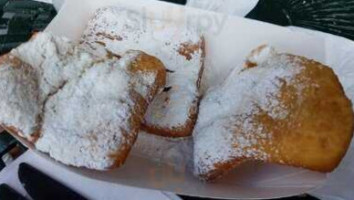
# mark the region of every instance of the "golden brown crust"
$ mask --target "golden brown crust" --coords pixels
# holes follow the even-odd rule
[[[184,126],[170,128],[160,127],[152,125],[146,125],[146,123],[143,123],[141,129],[147,132],[152,134],[161,136],[166,137],[174,138],[187,137],[191,136],[194,126],[195,125],[198,113],[198,107],[196,106],[191,106],[189,113],[189,118],[185,124]],[[199,103],[199,98],[198,101]]]
[[[289,95],[291,92],[291,86],[284,86],[281,91],[281,101],[290,106],[290,116],[282,122],[270,122],[266,116],[259,116],[260,123],[264,124],[267,128],[272,130],[274,139],[272,142],[276,144],[279,152],[273,152],[268,143],[263,146],[267,150],[269,155],[271,155],[268,161],[283,164],[324,172],[330,172],[336,168],[344,156],[349,146],[354,130],[353,120],[354,118],[351,101],[347,98],[339,81],[332,69],[317,62],[301,57],[296,57],[302,60],[302,63],[306,68],[296,77],[301,81],[305,82],[309,78],[311,84],[320,86],[318,87],[309,87],[301,94],[304,101],[301,106],[295,105],[290,105],[294,102]],[[285,121],[290,121],[293,123],[285,123]],[[287,134],[283,134],[286,129]]]
[[[132,74],[139,72],[147,73],[151,72],[157,74],[155,82],[149,89],[148,99],[143,98],[140,94],[132,90],[130,93],[131,99],[135,102],[135,106],[131,111],[131,116],[129,119],[129,124],[131,128],[132,132],[124,134],[124,130],[121,130],[125,138],[126,143],[120,147],[120,149],[115,153],[108,156],[115,159],[115,163],[109,168],[111,169],[116,168],[122,165],[125,161],[132,147],[135,142],[143,120],[146,111],[149,103],[152,101],[153,97],[157,94],[160,89],[164,87],[166,80],[166,71],[164,66],[161,61],[154,57],[148,55],[142,52],[132,63],[129,68]]]
[[[132,73],[143,72],[145,73],[152,72],[157,74],[155,82],[150,88],[149,87],[150,91],[147,97],[154,97],[159,91],[166,83],[166,70],[162,62],[158,59],[157,58],[144,53],[141,53],[137,58],[132,64],[130,68],[130,69]],[[151,102],[153,98],[148,98],[150,99],[145,100],[150,103]]]
[[[246,162],[248,160],[245,158],[235,158],[225,162],[221,162],[217,163],[214,164],[215,169],[214,169],[210,171],[206,174],[201,174],[199,177],[201,180],[209,182],[212,182],[222,177],[228,173],[230,171],[241,164],[242,163]]]
[[[202,63],[201,68],[199,72],[198,79],[196,85],[197,83],[197,88],[200,89],[201,85],[202,76],[204,72],[205,62],[206,51],[205,46],[205,38],[203,37],[201,37],[200,49],[202,50],[202,56],[201,61]]]

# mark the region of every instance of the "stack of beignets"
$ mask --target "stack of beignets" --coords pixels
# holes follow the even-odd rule
[[[96,62],[90,55],[64,39],[55,37],[49,33],[39,33],[30,41],[20,46],[1,58],[0,75],[0,107],[1,111],[0,122],[3,126],[33,142],[38,150],[48,153],[55,159],[69,165],[101,170],[119,166],[124,162],[135,140],[148,105],[156,94],[164,87],[166,74],[164,66],[159,60],[140,51],[129,51],[123,54],[120,59],[112,58],[105,58]]]
[[[288,54],[278,54],[270,47],[262,46],[251,53],[243,69],[235,72],[219,87],[207,93],[201,102],[199,115],[194,134],[194,156],[195,174],[205,180],[213,180],[223,175],[241,163],[249,160],[270,162],[305,168],[323,172],[330,172],[337,166],[344,155],[352,138],[353,128],[353,114],[350,100],[346,97],[337,77],[330,68],[312,60]]]

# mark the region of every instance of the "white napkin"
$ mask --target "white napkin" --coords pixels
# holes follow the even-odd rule
[[[243,17],[244,16],[252,10],[258,2],[258,0],[188,0],[187,2],[187,6],[208,10],[212,11],[219,12],[226,14],[241,16]]]

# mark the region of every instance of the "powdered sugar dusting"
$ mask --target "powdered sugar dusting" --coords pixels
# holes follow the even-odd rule
[[[153,85],[156,79],[157,74],[153,73],[145,73],[137,72],[135,76],[132,78],[135,80],[133,81],[137,83],[135,89],[138,93],[144,97],[150,102],[152,100],[152,96],[148,96],[151,85]]]
[[[203,52],[201,47],[202,41],[201,36],[197,30],[191,30],[174,22],[156,20],[147,18],[146,16],[124,8],[116,7],[106,7],[97,10],[94,17],[90,20],[82,38],[82,47],[90,51],[94,54],[100,56],[106,55],[107,51],[119,55],[128,49],[134,49],[141,50],[158,58],[162,61],[168,70],[167,82],[166,87],[170,89],[164,92],[156,97],[149,107],[145,119],[146,124],[163,128],[184,127],[190,116],[191,107],[197,106],[199,93],[197,84],[203,64]]]
[[[208,91],[201,103],[199,116],[194,133],[195,149],[194,148],[195,169],[197,174],[206,174],[213,169],[215,164],[234,159],[243,159],[253,157],[263,160],[267,159],[268,155],[261,149],[261,142],[270,141],[271,134],[260,124],[255,121],[258,114],[265,113],[274,119],[283,119],[288,116],[288,108],[279,101],[279,97],[281,88],[284,84],[294,84],[300,94],[304,86],[300,83],[296,83],[295,76],[300,73],[303,68],[298,60],[291,58],[287,55],[283,54],[269,53],[274,51],[268,48],[263,49],[268,52],[254,51],[252,58],[257,58],[246,62],[253,62],[252,68],[246,68],[234,75],[229,77],[222,86]]]
[[[23,63],[11,56],[10,56],[0,64],[0,109],[1,111],[0,120],[3,125],[10,127],[15,127],[22,135],[28,135],[35,132],[37,129],[38,116],[41,110],[41,106],[38,102],[39,93],[38,92],[38,83],[36,80],[36,72],[30,66]]]
[[[35,143],[37,149],[66,164],[96,169],[106,169],[117,163],[117,157],[123,159],[134,141],[137,133],[137,125],[131,121],[133,113],[141,115],[145,108],[140,100],[144,100],[149,104],[153,94],[151,90],[156,83],[157,71],[132,73],[131,66],[135,65],[143,53],[139,51],[129,51],[123,54],[120,59],[112,58],[105,58],[101,60],[96,60],[88,53],[73,45],[65,39],[55,37],[49,33],[38,33],[30,42],[26,43],[15,49],[7,56],[2,57],[0,69],[0,95],[4,95],[0,102],[0,108],[3,113],[0,116],[1,123],[15,128],[29,138],[34,132],[40,133],[39,138]]]
[[[121,59],[111,59],[95,62],[80,76],[72,79],[60,90],[49,98],[45,106],[42,130],[42,134],[35,145],[37,149],[50,154],[50,156],[66,164],[100,170],[110,168],[115,164],[117,155],[127,151],[133,144],[137,135],[137,125],[132,125],[131,118],[137,109],[142,109],[140,104],[135,97],[132,96],[132,91],[140,93],[142,98],[148,103],[151,93],[147,89],[142,92],[136,89],[140,87],[152,87],[146,84],[155,83],[154,77],[157,77],[156,72],[149,72],[142,74],[131,73],[130,67],[139,57],[141,51],[130,51],[122,55]]]
[[[0,85],[7,88],[2,94],[6,95],[1,103],[5,107],[1,110],[7,114],[2,114],[3,119],[0,121],[6,125],[13,126],[24,136],[29,137],[38,131],[42,115],[42,107],[49,96],[54,93],[70,79],[79,76],[84,70],[90,66],[93,60],[89,53],[84,52],[75,46],[67,40],[63,38],[55,37],[50,33],[38,33],[28,42],[21,45],[10,52],[8,57],[11,59],[4,62],[6,67],[2,68],[2,72],[1,76],[4,76],[1,81],[7,81]],[[11,62],[16,58],[17,62]],[[13,94],[10,90],[16,91]]]
[[[50,33],[37,33],[31,40],[23,44],[11,51],[11,54],[33,67],[36,72],[39,79],[40,99],[41,103],[44,102],[48,95],[55,92],[59,87],[63,85],[65,81],[78,76],[87,68],[90,66],[93,60],[91,56],[87,53],[74,46],[71,42],[64,38],[59,37],[55,37]]]
[[[125,62],[119,62],[105,61],[107,62],[98,63],[91,67],[82,77],[71,81],[56,95],[51,98],[46,105],[42,132],[42,136],[36,144],[37,148],[42,151],[47,152],[53,157],[64,163],[76,166],[84,166],[89,168],[104,169],[112,166],[115,160],[108,156],[117,152],[127,141],[124,140],[123,131],[131,135],[132,131],[127,122],[130,116],[130,110],[134,104],[131,100],[129,94],[129,74],[124,70]]]

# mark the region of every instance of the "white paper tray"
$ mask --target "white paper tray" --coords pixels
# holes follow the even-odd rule
[[[202,81],[204,89],[222,82],[234,67],[241,66],[247,54],[254,48],[262,44],[268,44],[275,46],[278,50],[308,57],[324,63],[330,63],[333,68],[341,68],[343,64],[340,60],[333,59],[333,55],[329,53],[331,49],[327,46],[324,39],[314,37],[309,34],[295,32],[288,29],[261,22],[223,15],[211,12],[179,6],[157,1],[145,0],[132,0],[128,1],[122,0],[68,0],[55,18],[46,30],[61,36],[65,36],[72,40],[77,41],[85,28],[87,22],[97,8],[109,5],[126,7],[140,13],[144,13],[150,17],[177,21],[183,25],[190,25],[197,26],[204,30],[206,41],[206,70]],[[276,198],[304,193],[317,187],[327,179],[325,174],[289,167],[270,164],[256,163],[247,163],[236,169],[225,178],[215,183],[203,183],[193,176],[190,169],[191,149],[192,140],[170,140],[141,133],[135,146],[125,165],[118,169],[105,172],[62,166],[84,176],[109,182],[139,187],[173,192],[181,194],[204,197],[248,199]],[[52,160],[54,164],[62,165],[42,154],[44,158]],[[345,88],[353,85],[346,85]]]

